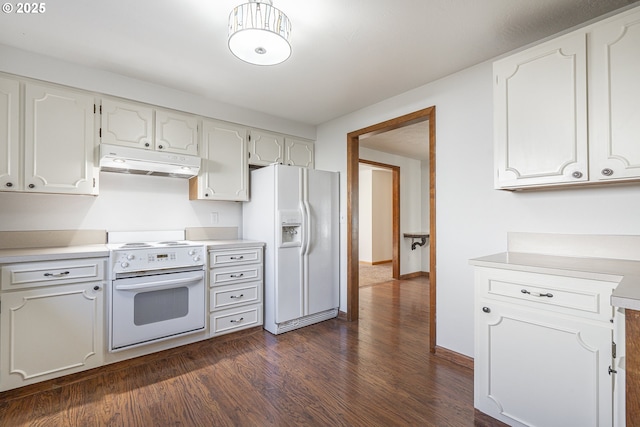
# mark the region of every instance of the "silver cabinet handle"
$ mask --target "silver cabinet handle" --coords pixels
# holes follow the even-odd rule
[[[236,278],[243,277],[244,274],[242,273],[238,274],[231,274],[230,277],[232,278]]]
[[[243,321],[244,320],[242,316],[241,318],[240,318],[237,320],[230,320],[230,323],[239,323]]]
[[[582,172],[578,171],[576,171],[572,173],[572,176],[577,179],[582,178],[583,175]]]
[[[231,299],[238,299],[243,297],[245,295],[241,294],[240,295],[236,295],[238,296],[234,295],[230,296]]]
[[[47,277],[62,277],[70,274],[69,270],[64,272],[58,273],[44,273],[44,276]]]
[[[552,298],[553,296],[553,294],[549,293],[541,293],[533,292],[533,293],[525,289],[520,290],[523,294],[527,294],[538,297],[545,297]]]
[[[483,307],[482,310],[484,313],[490,313],[491,311],[492,310],[488,307]]]
[[[614,172],[612,169],[608,168],[603,168],[601,172],[603,176],[612,176]]]
[[[234,257],[236,256],[231,256],[230,259],[233,260],[241,260],[245,257],[242,256],[240,256]]]

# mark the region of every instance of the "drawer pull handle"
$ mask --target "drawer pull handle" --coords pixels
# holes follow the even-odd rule
[[[240,256],[234,257],[236,256],[231,256],[230,259],[233,260],[241,260],[245,257],[242,256]]]
[[[523,294],[527,294],[538,297],[545,297],[552,298],[553,296],[553,294],[549,293],[541,293],[533,292],[533,293],[525,289],[520,290]]]
[[[488,307],[483,307],[482,310],[484,313],[490,313],[491,311],[492,310]]]
[[[244,274],[242,273],[238,274],[231,274],[230,277],[232,278],[236,278],[243,277]]]
[[[69,270],[64,272],[58,273],[44,273],[44,276],[47,277],[62,277],[70,274]]]
[[[243,297],[245,295],[241,294],[240,295],[236,295],[238,296],[234,295],[230,296],[231,299],[238,299]]]
[[[243,321],[245,319],[242,317],[237,320],[230,320],[230,323],[239,323]]]

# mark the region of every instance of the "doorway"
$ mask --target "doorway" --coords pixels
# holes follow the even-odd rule
[[[359,159],[359,165],[363,165],[369,167],[372,171],[381,170],[390,173],[391,179],[388,205],[391,207],[390,218],[390,226],[389,230],[391,238],[389,242],[390,246],[391,270],[389,275],[389,279],[400,279],[400,167],[396,166],[363,159]],[[362,193],[362,184],[359,180],[359,245],[362,244],[362,227],[364,218],[362,214],[361,205],[363,200]],[[375,247],[377,236],[370,230],[368,231],[371,236],[371,245]],[[359,262],[359,282],[358,287],[363,286],[362,281],[362,266]],[[371,182],[370,189],[374,194],[378,192],[375,184]],[[377,229],[376,224],[369,224],[372,228]],[[362,255],[361,250],[362,248],[359,246],[359,256]],[[368,248],[375,254],[374,248]],[[384,208],[387,206],[378,206],[378,208]],[[359,174],[363,169],[359,168]],[[372,262],[373,266],[377,262]]]
[[[436,147],[435,134],[435,106],[427,108],[352,132],[347,135],[347,319],[351,321],[357,320],[359,316],[359,192],[359,148],[360,138],[369,135],[385,132],[428,120],[429,140],[429,231],[430,236],[429,255],[429,274],[430,278],[429,301],[429,344],[431,353],[435,353],[436,345],[436,240],[435,179],[435,151]]]

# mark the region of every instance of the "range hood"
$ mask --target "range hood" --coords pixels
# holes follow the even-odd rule
[[[145,175],[166,176],[184,178],[190,178],[198,175],[200,167],[201,161],[200,157],[190,155],[178,154],[160,151],[149,150],[106,144],[100,144],[100,170],[102,171]]]

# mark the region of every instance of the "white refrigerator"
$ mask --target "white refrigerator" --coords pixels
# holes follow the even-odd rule
[[[243,238],[266,242],[264,261],[264,328],[275,335],[336,317],[339,309],[339,202],[338,193],[339,173],[274,164],[251,172],[251,192],[250,201],[243,204]]]

